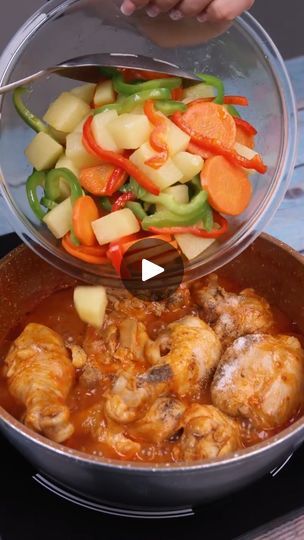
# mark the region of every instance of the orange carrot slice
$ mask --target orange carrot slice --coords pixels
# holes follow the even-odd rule
[[[222,105],[219,105],[212,102],[207,102],[203,100],[197,100],[194,102],[189,104],[186,112],[182,115],[183,123],[200,135],[214,139],[216,139],[227,148],[231,148],[235,144],[236,136],[236,127],[234,119]]]
[[[73,206],[73,212],[72,219],[74,232],[76,236],[82,245],[91,247],[97,244],[95,235],[92,229],[91,223],[99,218],[99,213],[98,208],[92,197],[88,196],[84,196],[77,199]]]
[[[102,196],[106,194],[109,182],[112,176],[115,169],[115,166],[106,163],[101,165],[93,167],[86,168],[81,171],[80,176],[80,181],[81,185],[85,190],[94,195],[98,196]]]
[[[230,163],[227,159],[222,156],[214,156],[206,161],[201,174],[201,181],[203,188],[207,190],[208,194],[208,200],[211,206],[216,210],[227,215],[234,216],[241,214],[246,208],[251,200],[252,192],[252,187],[248,178],[242,169]]]
[[[99,246],[94,247],[80,246],[74,246],[71,241],[70,237],[70,233],[66,233],[68,234],[62,239],[62,246],[65,250],[67,252],[74,257],[88,263],[97,265],[104,264],[108,264],[109,262],[106,256],[106,248]]]

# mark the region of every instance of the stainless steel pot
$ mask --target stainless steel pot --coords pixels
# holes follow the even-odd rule
[[[282,461],[304,441],[304,418],[268,441],[237,453],[226,459],[216,459],[190,465],[155,466],[101,459],[72,450],[51,442],[29,430],[0,407],[0,430],[9,440],[33,465],[38,470],[57,483],[84,496],[114,505],[170,509],[177,507],[194,506],[208,500],[223,496],[248,484],[268,472]],[[262,235],[247,251],[221,270],[220,274],[229,275],[245,286],[252,286],[296,322],[300,330],[304,333],[304,258],[287,246],[268,236]],[[14,251],[0,263],[0,340],[4,338],[8,330],[43,297],[50,295],[53,291],[75,283],[72,279],[54,269],[38,258],[24,246]]]

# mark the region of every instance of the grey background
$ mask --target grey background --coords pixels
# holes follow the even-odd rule
[[[304,0],[256,0],[255,4],[251,11],[261,23],[266,28],[281,51],[285,58],[291,58],[297,56],[304,55],[304,39],[303,35],[304,17]],[[6,43],[17,29],[32,12],[40,7],[44,3],[40,0],[1,0],[3,7],[1,11],[0,28],[0,50],[2,50]]]

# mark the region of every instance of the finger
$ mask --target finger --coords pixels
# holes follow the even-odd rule
[[[148,5],[149,4],[149,0],[124,0],[121,6],[121,11],[124,15],[129,16],[133,14],[136,10],[144,7]]]
[[[182,0],[176,9],[171,10],[170,17],[175,20],[180,19],[185,16],[191,16],[189,17],[197,16],[203,11],[204,11],[210,2],[210,0]]]
[[[232,21],[238,16],[246,10],[251,8],[254,3],[254,0],[232,0],[228,3],[227,0],[214,0],[208,7],[206,11],[206,20],[213,21]]]
[[[170,11],[176,6],[179,4],[179,0],[155,0],[152,2],[152,6],[154,6],[158,8],[159,12],[166,12]]]

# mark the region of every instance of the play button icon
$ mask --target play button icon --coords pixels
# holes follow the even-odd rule
[[[165,271],[166,270],[162,267],[148,260],[144,259],[142,261],[142,281],[145,282],[159,275]]]
[[[183,280],[184,272],[183,259],[179,252],[171,243],[160,240],[156,237],[148,238],[139,241],[134,244],[128,249],[124,255],[120,271],[122,282],[126,289],[134,296],[146,301],[162,300],[170,297],[179,287]]]

